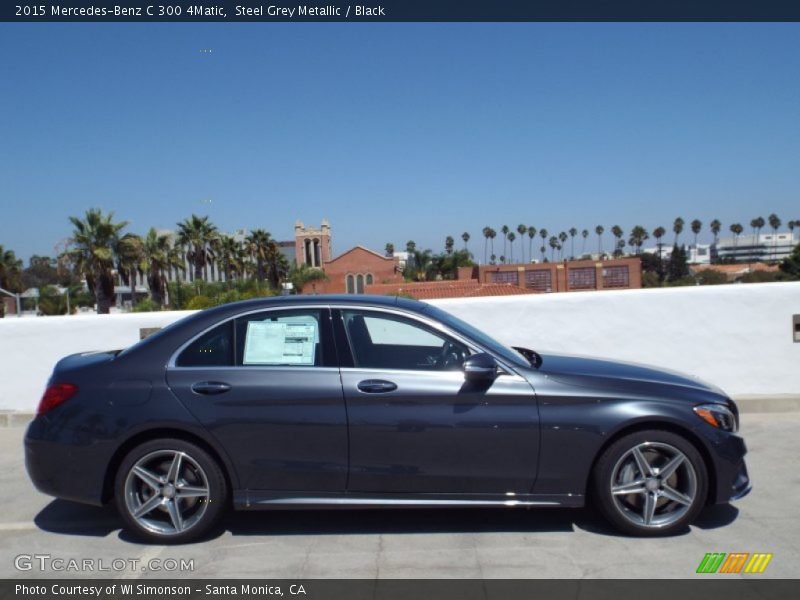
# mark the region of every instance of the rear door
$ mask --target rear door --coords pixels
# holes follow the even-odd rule
[[[342,492],[346,485],[348,448],[345,407],[332,335],[329,308],[277,309],[249,314],[221,324],[197,338],[178,355],[167,371],[168,385],[187,408],[225,448],[236,465],[240,480],[246,489],[318,492]]]

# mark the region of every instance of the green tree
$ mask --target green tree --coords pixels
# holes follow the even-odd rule
[[[657,226],[653,231],[653,235],[657,242],[658,254],[659,259],[663,258],[662,257],[662,250],[663,246],[662,239],[666,232],[665,228],[661,226]]]
[[[406,251],[410,254],[414,254],[416,250],[416,244],[413,240],[409,240],[406,244]]]
[[[184,264],[180,251],[173,246],[169,234],[159,234],[156,229],[151,227],[142,242],[142,268],[147,274],[147,280],[150,293],[150,299],[155,310],[161,310],[165,302],[167,292],[168,272],[172,270],[179,271],[184,270]]]
[[[385,249],[385,253],[387,257],[391,257],[394,256],[395,248],[393,243],[390,242],[386,244]]]
[[[539,234],[542,239],[542,245],[540,248],[542,259],[544,262],[545,256],[545,241],[548,235],[548,233],[547,229],[543,228],[539,230]]]
[[[263,229],[255,229],[245,238],[245,243],[248,253],[254,262],[255,266],[255,274],[257,282],[262,282],[267,279],[268,263],[270,256],[270,245],[272,241],[271,234]]]
[[[521,248],[521,262],[525,262],[524,242],[523,241],[528,229],[526,225],[520,223],[517,227],[517,233],[519,236]]]
[[[789,256],[784,259],[780,264],[779,269],[783,273],[785,278],[793,280],[800,280],[800,244],[798,244]]]
[[[583,229],[581,233],[582,239],[582,245],[581,256],[585,255],[586,251],[586,247],[585,249],[587,239],[589,235],[589,230],[587,229]]]
[[[624,233],[623,229],[618,225],[614,225],[611,229],[612,234],[617,240],[615,244],[614,256],[618,256],[622,254],[620,247],[619,241],[622,240]]]
[[[574,247],[574,239],[578,233],[577,228],[573,227],[569,229],[569,233],[571,240],[571,255],[569,259],[574,260],[575,256]]]
[[[22,268],[23,264],[22,260],[17,258],[13,250],[7,250],[0,244],[0,287],[10,292],[18,293],[23,291],[22,286]]]
[[[453,251],[455,242],[453,237],[451,236],[447,236],[445,242],[445,252],[450,255]]]
[[[559,245],[558,238],[555,236],[551,236],[549,239],[549,245],[551,249],[551,262],[554,261],[554,254]]]
[[[464,243],[464,250],[468,252],[468,243],[471,237],[469,233],[467,232],[463,232],[461,236],[461,238]]]
[[[718,240],[718,236],[721,230],[721,222],[717,219],[713,219],[710,224],[710,229],[712,233],[713,237],[713,242],[715,246]]]
[[[605,231],[603,225],[597,225],[595,229],[595,233],[597,234],[598,238],[598,252],[602,257],[603,251],[602,240],[602,236]]]
[[[309,284],[313,286],[316,282],[323,281],[327,281],[328,279],[324,272],[318,268],[313,268],[306,265],[295,265],[289,272],[288,278],[292,285],[295,293],[300,294],[306,289]]]
[[[690,228],[694,235],[694,247],[697,248],[697,244],[698,236],[702,229],[702,222],[697,219],[693,219],[690,224]]]
[[[516,237],[515,232],[511,231],[507,234],[507,238],[509,242],[509,262],[513,263],[513,242],[515,241]]]
[[[734,256],[733,260],[736,261],[735,254],[738,242],[738,238],[744,230],[743,226],[739,223],[732,223],[729,228],[733,235],[734,247]]]
[[[482,231],[484,238],[484,263],[487,263],[488,259],[488,245],[492,230],[490,226],[485,226]]]
[[[74,228],[68,246],[67,254],[75,272],[85,277],[88,289],[94,296],[98,314],[109,314],[114,294],[114,279],[113,275],[114,259],[113,249],[117,244],[121,231],[128,225],[125,221],[117,223],[113,222],[113,212],[104,215],[101,209],[89,209],[83,219],[68,217]]]
[[[529,262],[533,261],[532,255],[533,247],[532,248],[533,241],[537,233],[537,229],[533,226],[529,226],[526,232],[528,236],[529,240],[529,252],[528,254],[529,258]]]
[[[776,261],[777,255],[777,232],[781,225],[781,220],[775,213],[769,214],[768,220],[769,224],[773,231],[773,255],[772,259]]]
[[[507,256],[507,246],[508,236],[510,229],[508,225],[503,225],[501,228],[501,232],[503,235],[503,256]]]
[[[675,219],[673,226],[673,231],[675,235],[674,242],[674,246],[677,246],[679,237],[683,230],[685,222],[681,217]]]
[[[682,244],[680,247],[674,244],[672,253],[667,266],[666,280],[673,283],[683,279],[691,275],[688,265],[686,249]]]
[[[179,245],[187,248],[187,258],[193,267],[193,278],[196,283],[204,280],[204,272],[212,255],[211,246],[218,236],[218,230],[209,220],[208,216],[200,217],[192,213],[192,216],[177,224],[178,230],[177,240]]]
[[[568,237],[567,233],[562,231],[563,232],[560,232],[558,236],[559,242],[559,247],[558,247],[560,254],[559,258],[563,261],[563,253],[564,245],[568,238]]]
[[[645,241],[649,238],[649,234],[645,228],[639,225],[633,227],[631,232],[629,241],[630,245],[636,248],[636,254],[641,256],[641,248]]]

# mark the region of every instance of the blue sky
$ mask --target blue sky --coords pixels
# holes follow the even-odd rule
[[[290,239],[296,218],[315,225],[325,216],[332,224],[336,254],[358,243],[381,251],[388,240],[402,248],[408,239],[440,251],[445,235],[470,231],[478,251],[482,226],[525,223],[554,232],[605,225],[670,227],[673,217],[723,220],[723,226],[776,212],[785,222],[800,217],[800,25],[789,24],[0,24],[0,243],[26,259],[31,253],[52,254],[54,245],[71,233],[67,218],[97,205],[130,222],[130,230],[143,233],[151,226],[169,228],[192,213],[209,214],[222,230],[263,227],[282,239]]]

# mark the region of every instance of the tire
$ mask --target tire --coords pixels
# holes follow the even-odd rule
[[[708,475],[705,463],[697,448],[685,438],[677,434],[661,430],[647,430],[626,435],[609,446],[597,460],[593,473],[592,491],[596,506],[609,523],[625,534],[636,536],[657,536],[674,534],[685,530],[704,506],[708,492]]]
[[[192,443],[178,439],[156,439],[144,443],[130,451],[121,462],[115,478],[115,500],[118,510],[129,530],[142,540],[163,544],[178,544],[193,541],[207,534],[220,521],[228,502],[228,486],[220,465],[207,451]]]

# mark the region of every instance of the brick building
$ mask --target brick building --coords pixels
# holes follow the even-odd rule
[[[374,284],[403,283],[403,277],[396,258],[392,257],[387,257],[361,246],[355,246],[339,256],[323,263],[322,267],[328,279],[309,286],[308,291],[312,293],[365,293],[367,286]]]

